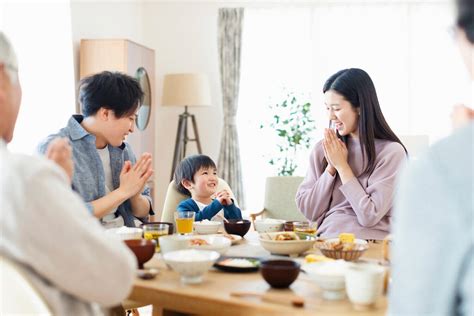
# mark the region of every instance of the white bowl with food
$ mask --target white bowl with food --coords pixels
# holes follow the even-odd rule
[[[343,260],[336,260],[334,261],[329,261],[305,264],[302,268],[311,279],[321,288],[322,292],[323,298],[327,300],[340,300],[345,298],[345,275],[349,264]]]
[[[140,228],[135,228],[123,226],[124,227],[106,229],[106,233],[119,238],[122,240],[127,240],[140,239],[142,238],[143,230]]]
[[[223,234],[218,236],[222,236],[230,240],[231,241],[231,245],[233,245],[237,244],[242,241],[243,238],[242,237],[238,235],[228,234]]]
[[[172,269],[180,274],[181,280],[183,283],[190,284],[194,284],[201,283],[205,274],[213,265],[220,256],[219,252],[213,251],[189,249],[185,250],[181,250],[164,253],[163,258],[167,265],[169,265]]]
[[[194,249],[203,250],[211,250],[219,252],[221,254],[225,254],[230,247],[232,243],[230,239],[225,237],[221,235],[195,235],[193,236],[189,236],[189,242],[190,248]]]
[[[194,222],[194,231],[198,234],[216,234],[219,230],[222,224],[221,222],[217,221],[202,220],[204,221]]]
[[[268,250],[271,254],[284,255],[297,256],[311,249],[313,245],[316,241],[316,237],[309,235],[304,235],[300,237],[299,235],[293,232],[272,232],[268,233],[260,233],[259,238],[260,243],[264,249]]]
[[[159,238],[160,248],[161,253],[163,254],[174,251],[188,249],[190,248],[189,236],[178,235],[176,234],[174,235],[166,235]]]
[[[285,220],[274,219],[270,218],[266,218],[264,219],[255,220],[254,222],[255,230],[260,233],[269,232],[276,232],[283,231]]]

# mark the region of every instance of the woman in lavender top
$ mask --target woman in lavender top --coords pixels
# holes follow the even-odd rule
[[[296,200],[299,209],[309,220],[317,222],[319,234],[324,237],[334,237],[343,232],[355,234],[356,238],[369,239],[382,239],[390,232],[391,212],[396,178],[403,165],[407,155],[406,149],[387,123],[381,111],[374,84],[368,74],[360,69],[352,68],[339,71],[330,77],[324,85],[325,103],[331,125],[334,129],[325,129],[324,139],[317,143],[310,156],[310,167],[304,180],[297,191]]]

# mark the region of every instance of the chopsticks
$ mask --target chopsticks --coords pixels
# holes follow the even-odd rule
[[[304,307],[304,298],[299,296],[293,295],[286,295],[270,293],[262,293],[246,291],[244,292],[231,292],[230,295],[236,297],[247,297],[245,296],[259,297],[263,301],[285,305],[290,305],[296,307]]]

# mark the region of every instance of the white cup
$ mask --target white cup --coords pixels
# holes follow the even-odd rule
[[[351,302],[356,310],[366,310],[373,307],[378,299],[382,294],[383,290],[383,283],[385,271],[384,267],[374,264],[368,264],[364,263],[362,264],[354,264],[347,268],[345,277],[347,294]]]

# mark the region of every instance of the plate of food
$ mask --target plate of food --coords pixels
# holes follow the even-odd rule
[[[268,233],[260,233],[259,238],[260,243],[264,249],[268,251],[272,254],[283,255],[288,255],[292,257],[295,257],[311,249],[317,238],[308,234],[300,234],[293,232],[272,232]]]
[[[226,234],[219,235],[229,239],[230,240],[232,245],[234,245],[238,243],[242,240],[242,237],[238,235],[233,234],[229,234],[225,233]]]
[[[226,253],[225,252],[229,249],[231,245],[231,241],[227,238],[221,235],[194,235],[189,240],[189,244],[190,248],[201,250],[211,250],[219,252],[221,255]]]
[[[228,272],[249,272],[258,271],[260,264],[260,259],[255,257],[249,257],[227,256],[221,256],[214,265],[217,269]]]

